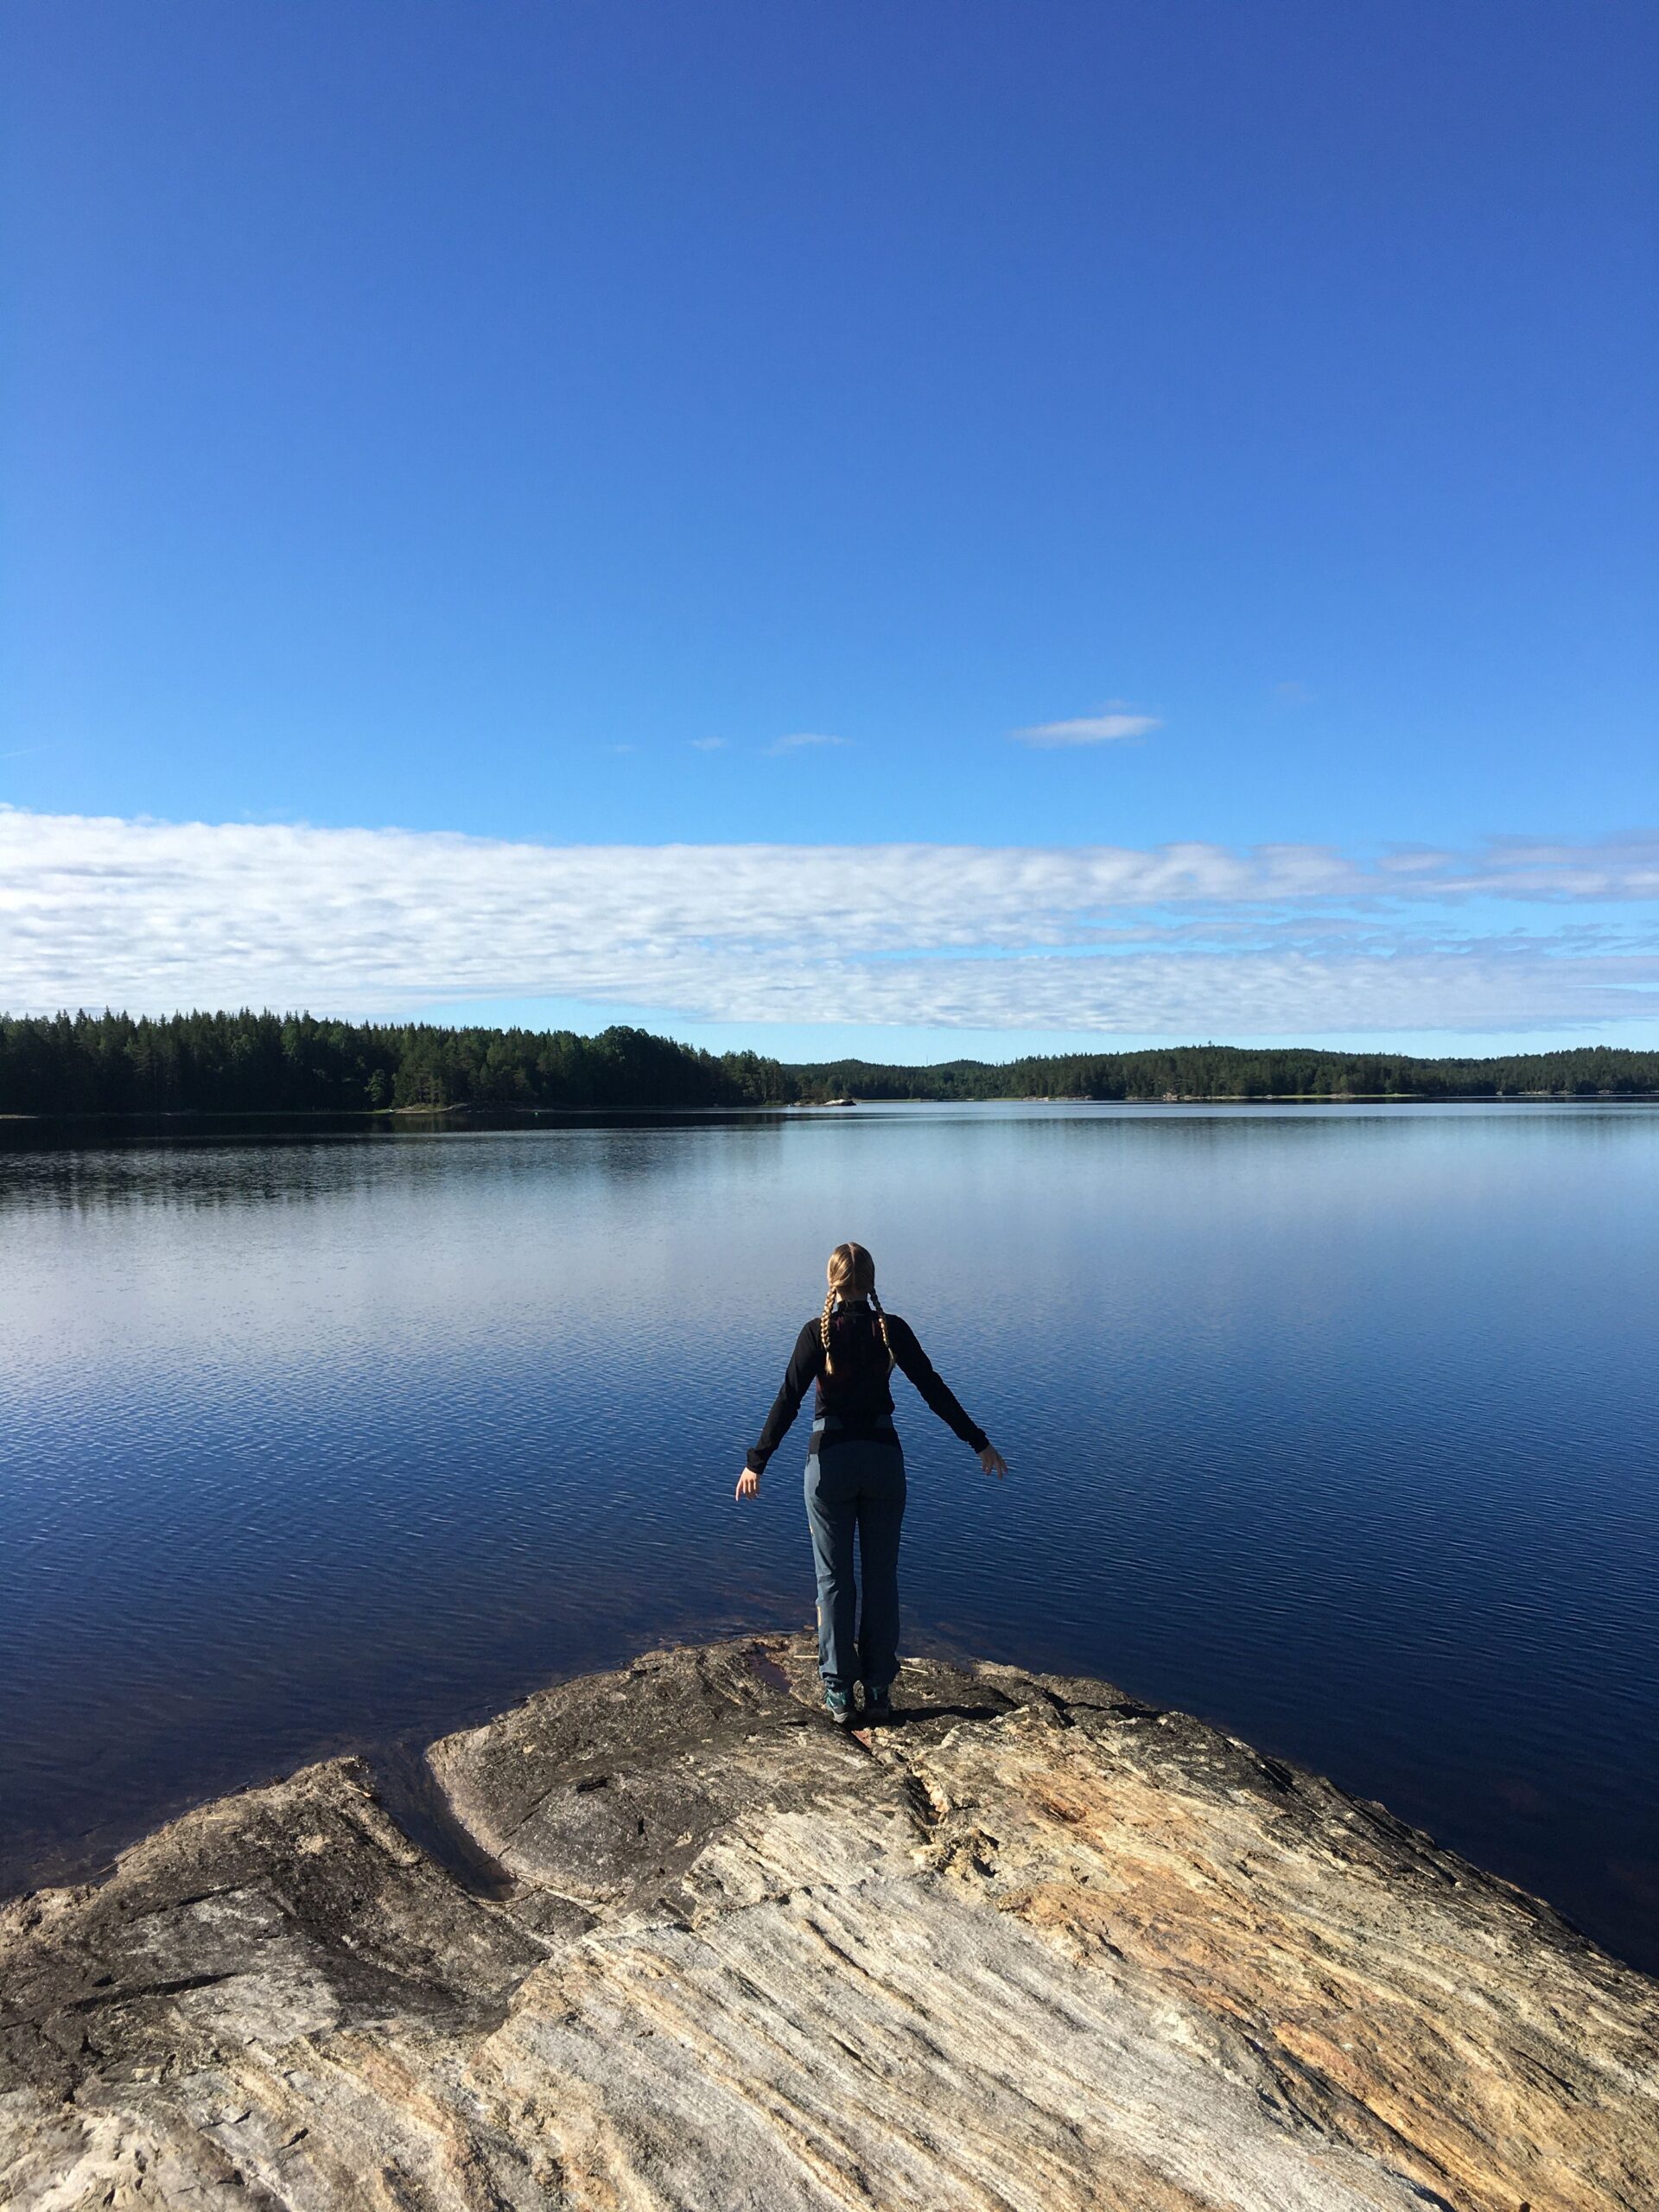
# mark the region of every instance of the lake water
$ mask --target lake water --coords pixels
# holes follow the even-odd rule
[[[645,1125],[218,1135],[70,1147],[12,1124],[0,1161],[5,1313],[0,1365],[0,1888],[76,1870],[182,1805],[345,1747],[421,1739],[491,1713],[551,1676],[620,1661],[653,1643],[805,1623],[813,1600],[800,1489],[804,1418],[748,1509],[731,1491],[836,1241],[853,1235],[874,1250],[881,1290],[1011,1462],[1003,1487],[896,1382],[912,1487],[904,1558],[907,1640],[1109,1679],[1332,1776],[1554,1903],[1615,1950],[1659,1968],[1659,1109],[1637,1104],[1428,1108],[912,1107]]]

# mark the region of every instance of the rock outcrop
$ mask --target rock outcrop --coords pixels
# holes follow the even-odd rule
[[[827,2212],[827,2208],[1395,2212],[1651,2212],[1659,2203],[1659,1986],[1606,1956],[1538,1903],[1478,1872],[1383,1813],[1181,1714],[1149,1710],[1102,1683],[917,1662],[905,1675],[901,1722],[865,1741],[839,1734],[817,1710],[805,1643],[772,1638],[652,1654],[621,1673],[563,1684],[429,1752],[424,1787],[341,1758],[194,1812],[130,1849],[101,1885],[41,1893],[0,1914],[0,2202],[20,2212],[92,2207],[385,2208],[385,2212]]]

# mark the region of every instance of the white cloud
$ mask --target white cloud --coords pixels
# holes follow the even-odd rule
[[[711,736],[690,740],[692,748],[705,752],[725,748],[729,741],[723,737]]]
[[[811,747],[842,746],[849,741],[842,737],[826,734],[804,732],[782,735],[764,749],[770,753],[777,755]]]
[[[1014,740],[1035,748],[1051,748],[1085,746],[1137,739],[1162,726],[1156,717],[1125,712],[1110,712],[1092,716],[1060,721],[1016,729],[1009,734]]]
[[[350,1014],[401,1012],[476,998],[557,996],[690,1019],[853,1022],[1181,1034],[1556,1028],[1659,1015],[1659,929],[1651,915],[1595,912],[1659,901],[1659,834],[1578,844],[1504,838],[1473,852],[1403,853],[1376,862],[1308,845],[1029,848],[971,846],[547,846],[436,833],[43,816],[0,807],[0,1008],[20,1012],[109,1004],[137,1011],[251,1003]],[[1465,918],[1475,897],[1530,904],[1526,929]]]

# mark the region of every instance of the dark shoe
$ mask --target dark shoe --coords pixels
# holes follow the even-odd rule
[[[849,1728],[854,1726],[855,1718],[849,1697],[845,1691],[826,1688],[824,1694],[826,1708],[830,1717],[840,1727]]]
[[[863,1719],[867,1725],[884,1725],[891,1722],[893,1715],[890,1691],[886,1688],[874,1689],[867,1687],[864,1693]]]

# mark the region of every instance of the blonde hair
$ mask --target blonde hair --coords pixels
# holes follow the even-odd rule
[[[837,1246],[830,1256],[827,1267],[828,1287],[821,1315],[819,1331],[826,1374],[834,1371],[830,1351],[830,1322],[836,1300],[850,1289],[854,1294],[868,1298],[874,1312],[890,1367],[894,1363],[886,1318],[874,1292],[875,1266],[868,1249],[849,1241]]]

